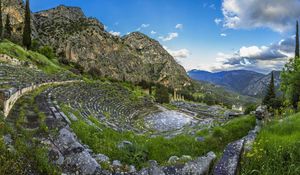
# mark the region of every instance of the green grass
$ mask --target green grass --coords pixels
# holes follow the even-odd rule
[[[33,170],[39,174],[61,174],[60,169],[49,162],[48,155],[48,149],[39,142],[35,137],[35,136],[48,133],[48,129],[44,122],[45,118],[45,114],[39,111],[35,99],[37,95],[38,95],[48,87],[44,86],[32,93],[28,94],[16,102],[15,108],[18,108],[18,115],[14,123],[7,123],[4,119],[4,117],[0,115],[0,174],[27,174],[27,169]],[[22,127],[26,124],[26,115],[29,108],[35,112],[38,116],[41,124],[38,130],[27,130]],[[11,152],[7,150],[7,145],[6,147],[2,138],[4,134],[10,134],[13,140],[13,144],[15,151]]]
[[[163,104],[162,105],[162,106],[170,110],[178,110],[178,107],[169,103],[165,103]]]
[[[0,42],[0,53],[2,54],[6,54],[19,60],[22,61],[28,62],[38,66],[38,68],[42,70],[47,73],[55,73],[63,70],[59,65],[53,62],[43,55],[36,52],[26,50],[20,46],[13,43],[7,40],[3,40],[5,41]]]
[[[213,151],[218,154],[222,153],[225,146],[229,143],[246,135],[248,131],[254,127],[255,123],[255,118],[250,116],[245,116],[233,120],[221,127],[215,128],[209,131],[207,130],[205,134],[205,141],[201,142],[195,141],[195,137],[184,135],[180,135],[170,139],[168,139],[161,137],[150,138],[145,135],[137,135],[132,132],[117,132],[113,130],[102,126],[97,119],[91,117],[90,120],[103,130],[101,132],[95,127],[88,125],[85,121],[81,120],[72,123],[71,127],[79,138],[86,144],[89,145],[94,152],[105,154],[111,158],[111,160],[119,160],[127,164],[132,164],[139,168],[145,166],[149,160],[154,160],[163,165],[167,164],[168,158],[175,155],[179,157],[183,155],[189,155],[195,158],[196,157],[204,155],[209,151]],[[120,142],[126,140],[128,140],[134,144],[124,149],[119,149],[117,146]],[[199,135],[205,133],[202,131]]]
[[[300,113],[299,113],[286,118],[281,122],[277,120],[267,124],[262,130],[259,135],[255,143],[251,152],[245,154],[242,166],[242,174],[253,174],[276,175],[287,174],[292,175],[296,175],[300,174]]]

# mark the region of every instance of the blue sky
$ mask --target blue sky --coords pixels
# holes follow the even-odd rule
[[[266,73],[274,69],[281,69],[287,58],[292,56],[293,45],[294,25],[295,21],[300,15],[299,9],[300,5],[299,0],[287,0],[283,1],[279,0],[204,0],[84,0],[31,0],[31,7],[34,12],[54,7],[61,4],[72,6],[77,6],[82,8],[86,16],[95,17],[106,26],[108,31],[116,35],[122,35],[138,30],[159,41],[187,70],[196,69],[202,69],[211,71],[215,71],[235,69],[248,69]],[[295,8],[295,12],[291,11]]]

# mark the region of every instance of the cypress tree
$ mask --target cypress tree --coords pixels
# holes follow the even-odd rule
[[[3,28],[2,15],[2,0],[0,0],[0,39],[4,38],[3,37]]]
[[[28,49],[30,49],[31,45],[31,22],[30,9],[29,0],[26,0],[25,12],[25,16],[24,23],[25,23],[23,33],[23,45]]]
[[[9,14],[7,14],[5,26],[5,36],[7,39],[11,39],[12,31],[12,27],[10,22],[10,18]]]
[[[169,97],[168,88],[165,87],[165,86],[158,84],[156,87],[156,92],[155,96],[156,102],[163,104],[164,103],[169,103],[170,101]]]
[[[296,40],[295,38],[296,42],[295,54],[295,58],[299,58],[300,57],[299,53],[300,55],[299,50],[299,27],[298,22],[297,20],[296,27]]]
[[[275,90],[274,79],[274,74],[272,71],[271,75],[271,79],[268,87],[267,90],[266,96],[264,97],[263,102],[264,105],[270,106],[270,104],[271,100],[276,98]]]

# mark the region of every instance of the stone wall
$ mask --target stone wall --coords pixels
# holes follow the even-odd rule
[[[78,82],[81,80],[69,80],[71,81],[54,82],[49,82],[38,84],[37,85],[33,84],[31,86],[20,89],[10,96],[8,99],[4,100],[3,99],[3,104],[0,105],[3,106],[3,111],[5,118],[8,116],[10,111],[18,99],[22,97],[23,95],[36,89],[42,86],[47,85],[59,85],[69,83]]]
[[[17,66],[22,66],[20,65],[25,66],[31,68],[37,68],[37,66],[30,63],[31,62],[21,61],[18,59],[5,54],[0,54],[0,62],[4,62],[9,64]]]

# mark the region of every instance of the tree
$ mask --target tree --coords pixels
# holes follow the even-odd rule
[[[297,20],[296,29],[296,43],[295,54],[295,58],[290,60],[285,66],[281,74],[281,80],[282,78],[281,85],[281,89],[284,93],[286,99],[291,103],[295,110],[299,109],[298,108],[298,104],[300,95],[300,66],[299,51],[299,33],[298,22]]]
[[[28,49],[30,49],[31,45],[31,22],[30,9],[29,0],[26,0],[25,13],[24,25],[23,34],[23,45]]]
[[[266,94],[263,100],[263,104],[268,106],[271,107],[270,103],[272,99],[275,99],[276,97],[275,91],[274,78],[274,74],[272,71],[271,75],[271,79],[269,84],[267,90]]]
[[[12,32],[12,28],[10,20],[10,18],[9,14],[7,14],[5,26],[5,36],[7,39],[11,39]]]
[[[3,25],[2,18],[3,20],[2,13],[2,0],[0,0],[0,39],[2,39],[3,35]]]
[[[299,51],[299,29],[298,20],[296,23],[296,40],[295,38],[296,42],[296,43],[295,47],[296,45],[295,52],[295,58],[299,58],[300,57],[299,54],[300,54]]]
[[[52,60],[56,59],[56,56],[52,47],[50,46],[46,46],[48,45],[41,47],[38,49],[38,52],[42,54],[48,58]]]
[[[156,91],[155,96],[156,102],[163,104],[164,103],[169,103],[170,101],[169,93],[168,92],[168,88],[165,87],[165,86],[158,84],[156,87]]]

